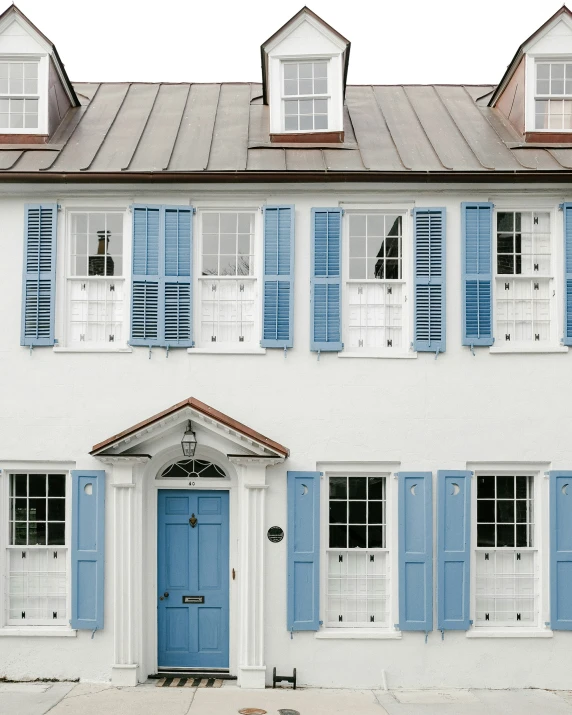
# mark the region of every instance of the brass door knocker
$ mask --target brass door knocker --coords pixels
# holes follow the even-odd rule
[[[194,529],[197,523],[197,517],[196,519],[194,512],[191,516],[191,517],[189,520],[190,526]]]

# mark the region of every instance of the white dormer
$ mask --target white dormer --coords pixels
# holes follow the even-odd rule
[[[538,142],[572,141],[572,12],[564,5],[520,46],[505,74],[492,96],[489,106],[497,107],[529,141]]]
[[[343,103],[350,43],[308,8],[304,8],[262,45],[264,100],[270,107],[270,135],[276,141],[311,141],[315,137],[321,141],[343,141]]]
[[[54,46],[23,14],[16,6],[12,5],[0,17],[0,135],[35,135],[47,137],[54,131],[70,107],[80,105]]]

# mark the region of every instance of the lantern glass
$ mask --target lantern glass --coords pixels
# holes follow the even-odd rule
[[[193,457],[195,453],[197,442],[195,434],[189,426],[189,427],[183,436],[181,443],[183,454],[186,457]]]

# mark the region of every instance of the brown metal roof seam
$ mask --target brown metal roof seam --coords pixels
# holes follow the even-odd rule
[[[399,151],[393,136],[391,132],[385,116],[374,89],[375,85],[369,85],[375,102],[378,108],[382,118],[387,130],[389,136],[394,147],[398,157],[405,170],[411,171],[411,167],[408,167],[405,163]]]
[[[187,94],[180,118],[171,149],[166,165],[164,166],[164,170],[168,170],[177,142],[182,124],[188,104],[191,91],[192,83],[189,83],[188,87]]]
[[[443,105],[446,111],[449,115],[453,123],[469,149],[479,164],[485,169],[489,171],[494,171],[494,167],[487,166],[481,161],[479,157],[476,153],[472,148],[467,138],[456,121],[449,109],[446,103],[441,95],[438,90],[438,85],[434,85],[433,88],[436,94]]]
[[[155,95],[148,114],[141,131],[138,139],[133,150],[131,157],[129,161],[125,167],[121,167],[120,171],[127,171],[136,153],[142,138],[144,134],[146,129],[151,115],[155,106],[161,85],[162,84],[158,83]]]
[[[92,105],[98,94],[103,84],[99,84],[92,98],[87,106],[85,110],[81,115],[78,122],[74,128],[71,134],[68,138],[64,145],[63,149],[57,153],[54,159],[49,166],[44,167],[39,169],[40,172],[45,172],[49,170],[54,166],[56,162],[60,157],[63,151],[73,138],[80,124],[82,119],[84,119]]]
[[[97,157],[101,149],[113,127],[123,107],[131,89],[133,85],[129,83],[128,87],[114,116],[98,147],[89,163],[84,167],[80,167],[80,171],[86,171],[90,168]]]
[[[405,85],[401,85],[405,96],[418,122],[421,129],[433,151],[436,157],[439,162],[444,168],[449,170],[453,170],[452,166],[450,167],[445,164],[439,155],[429,136],[426,131],[424,126],[414,106],[408,93]]]

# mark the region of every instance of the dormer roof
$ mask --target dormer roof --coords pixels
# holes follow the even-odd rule
[[[498,99],[509,83],[518,68],[523,57],[532,44],[543,36],[547,32],[551,29],[564,17],[572,22],[572,13],[564,4],[560,9],[555,12],[550,18],[533,33],[520,45],[501,80],[492,94],[488,104],[489,107],[494,107]]]
[[[73,106],[79,107],[80,103],[73,86],[68,76],[55,45],[31,21],[17,6],[13,4],[4,11],[0,16],[0,32],[10,25],[13,20],[17,19],[26,26],[29,31],[34,35],[39,42],[45,46],[46,51],[51,57],[60,75],[63,84]]]
[[[351,43],[342,35],[309,8],[305,6],[291,18],[261,45],[262,84],[263,94],[263,103],[268,105],[268,53],[271,47],[286,37],[297,27],[306,20],[310,21],[313,25],[338,42],[344,47],[343,52],[343,90],[345,95],[348,68]]]

